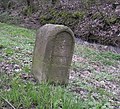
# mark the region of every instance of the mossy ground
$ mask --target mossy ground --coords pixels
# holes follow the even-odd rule
[[[39,21],[40,19],[40,23],[43,25],[49,23],[56,24],[60,24],[68,26],[72,28],[73,29],[76,27],[73,27],[79,23],[79,20],[83,19],[83,18],[85,14],[83,11],[68,12],[68,11],[63,10],[59,10],[52,8],[51,8],[46,11],[48,12],[46,12],[41,15],[40,16]]]

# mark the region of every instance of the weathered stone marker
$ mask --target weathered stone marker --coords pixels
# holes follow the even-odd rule
[[[69,70],[71,63],[74,47],[74,35],[72,31],[68,27],[61,25],[45,24],[47,25],[42,26],[37,32],[36,40],[35,45],[33,56],[32,71],[34,75],[39,81],[40,82],[46,82],[46,81],[63,84],[67,84],[69,79]]]

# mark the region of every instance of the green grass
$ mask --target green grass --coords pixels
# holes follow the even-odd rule
[[[108,66],[113,65],[117,65],[118,63],[119,62],[116,62],[120,60],[120,54],[116,54],[109,52],[98,52],[93,49],[87,47],[80,45],[82,46],[76,45],[75,50],[75,54],[76,54],[85,58],[89,59],[91,61],[99,62],[105,65],[110,65]]]
[[[2,93],[2,97],[7,99],[12,103],[14,103],[14,105],[16,108],[20,108],[21,106],[28,109],[33,106],[36,106],[37,109],[53,109],[51,108],[57,109],[61,106],[64,109],[66,109],[66,107],[70,109],[74,109],[72,108],[78,109],[82,107],[78,104],[83,102],[73,98],[73,96],[72,95],[59,86],[57,87],[51,86],[53,85],[43,84],[34,84],[28,81],[26,82],[24,82],[18,78],[15,78],[15,79],[11,81],[11,90],[9,91],[3,91]]]
[[[20,78],[15,78],[11,81],[10,86],[11,84],[11,88],[8,92],[8,90],[0,92],[3,94],[1,94],[2,98],[8,99],[10,103],[11,103],[18,109],[21,107],[28,109],[32,107],[33,106],[37,108],[35,109],[57,109],[61,107],[63,109],[85,109],[83,108],[90,109],[90,108],[93,109],[93,108],[100,109],[103,107],[106,107],[102,109],[106,109],[109,105],[106,100],[104,102],[100,100],[98,101],[96,101],[90,96],[88,100],[84,101],[79,99],[79,97],[75,96],[69,92],[64,88],[63,88],[60,86],[56,86],[45,84],[34,84],[29,81],[25,82],[24,81],[19,79]],[[3,105],[5,104],[2,101]]]
[[[34,78],[28,76],[31,76],[31,70],[32,54],[35,42],[35,32],[37,31],[14,26],[15,25],[9,25],[2,23],[0,23],[0,64],[4,63],[4,69],[3,67],[0,71],[0,108],[5,108],[3,107],[11,108],[5,100],[9,101],[16,109],[24,108],[23,109],[74,109],[111,109],[110,103],[108,99],[111,95],[113,97],[108,91],[100,87],[100,88],[90,84],[88,83],[94,82],[94,80],[100,81],[103,80],[113,80],[114,78],[106,72],[96,73],[94,67],[89,65],[91,65],[90,62],[100,63],[106,66],[112,66],[117,65],[120,59],[120,55],[119,54],[115,54],[108,52],[98,52],[90,48],[88,48],[82,45],[81,46],[77,45],[75,46],[75,50],[74,54],[75,54],[84,58],[88,61],[87,63],[83,62],[84,63],[76,62],[72,64],[72,68],[76,68],[80,70],[90,69],[92,72],[92,77],[88,77],[87,79],[78,78],[73,83],[69,83],[67,87],[61,86],[56,86],[48,84],[49,83],[44,84],[40,84],[36,82],[34,82]],[[83,100],[79,94],[74,93],[74,91],[70,91],[71,87],[80,88],[88,91],[87,92],[86,96]],[[97,92],[97,98],[94,98],[93,94]]]

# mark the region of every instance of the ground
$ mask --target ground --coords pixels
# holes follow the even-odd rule
[[[102,50],[98,49],[94,44],[89,44],[89,46],[86,44],[82,44],[76,41],[70,72],[70,79],[69,83],[66,87],[64,86],[57,86],[46,84],[40,84],[36,81],[31,73],[32,55],[33,50],[35,42],[35,34],[36,30],[32,30],[2,23],[0,23],[0,41],[1,39],[0,46],[0,107],[3,109],[9,109],[13,108],[22,109],[61,109],[116,109],[120,108],[120,54],[114,53],[110,51]]]

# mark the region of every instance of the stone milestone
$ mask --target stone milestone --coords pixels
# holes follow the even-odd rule
[[[74,39],[74,35],[70,28],[67,27],[63,25],[45,24],[47,25],[42,26],[37,32],[35,45],[33,55],[32,68],[32,72],[37,80],[41,83],[42,82],[52,82],[56,84],[56,83],[63,84],[67,84],[69,79],[69,71],[72,59],[72,55],[73,55],[75,41]]]

